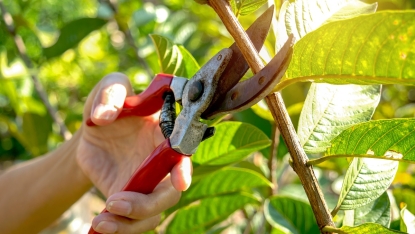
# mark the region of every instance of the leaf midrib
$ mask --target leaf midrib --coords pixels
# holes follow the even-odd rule
[[[343,74],[321,74],[323,75],[299,76],[301,77],[289,78],[282,81],[276,85],[273,91],[280,91],[290,85],[299,82],[307,82],[324,83],[326,79],[339,79],[339,81],[342,81],[341,78],[346,79],[369,81],[365,84],[371,85],[378,84],[399,84],[408,85],[408,80],[412,82],[412,78],[398,78],[379,76],[375,76]],[[341,82],[335,83],[333,82],[329,84],[353,84],[362,85],[364,82]],[[372,80],[381,80],[384,82],[369,82]],[[415,85],[415,78],[413,82]]]

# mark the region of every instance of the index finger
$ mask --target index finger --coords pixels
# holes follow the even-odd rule
[[[177,191],[172,185],[169,176],[168,176],[156,187],[152,193],[148,194],[143,194],[134,192],[126,191],[116,193],[111,196],[107,199],[106,206],[107,211],[114,214],[126,217],[133,219],[144,219],[155,216],[174,205],[180,200],[181,192]]]

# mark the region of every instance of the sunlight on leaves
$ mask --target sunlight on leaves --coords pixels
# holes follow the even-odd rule
[[[98,29],[107,23],[107,20],[98,18],[81,18],[68,23],[60,30],[60,34],[58,39],[55,44],[50,47],[44,49],[43,54],[49,59],[60,55],[64,53],[65,51],[74,47],[83,39],[93,31]]]
[[[197,151],[192,157],[193,162],[203,165],[223,165],[233,163],[241,160],[245,158],[250,154],[266,147],[270,145],[270,140],[263,132],[254,126],[246,123],[238,122],[224,122],[215,126],[216,129],[215,136],[201,143]]]
[[[231,6],[234,13],[237,17],[240,15],[242,16],[250,14],[257,10],[266,3],[267,3],[268,0],[231,0],[230,3]]]
[[[316,153],[323,152],[329,145],[330,140],[337,136],[341,131],[354,124],[367,121],[371,118],[376,107],[380,99],[380,86],[358,86],[354,85],[344,86],[334,86],[327,84],[317,84],[313,83],[310,88],[300,118],[298,129],[298,133],[301,143],[307,153]],[[304,1],[300,0],[290,3],[286,2],[281,14],[284,18],[287,35],[292,33],[299,39],[321,26],[329,21],[334,21],[342,19],[349,18],[365,13],[372,13],[376,11],[377,4],[366,4],[359,1]]]
[[[380,86],[334,85],[320,84],[311,86],[306,99],[303,110],[301,114],[298,129],[298,133],[301,145],[303,145],[305,151],[309,153],[315,153],[324,152],[330,145],[330,141],[344,130],[357,123],[368,121],[372,116],[374,111],[380,100]]]
[[[276,87],[278,91],[290,84],[301,81],[322,82],[337,84],[396,84],[415,85],[415,32],[415,11],[388,12],[384,11],[370,15],[363,15],[351,19],[329,23],[310,33],[296,43],[290,66],[287,70],[286,75]]]
[[[400,230],[404,232],[411,233],[415,233],[415,216],[408,210],[407,209],[407,204],[403,203],[400,204],[401,209],[400,213],[401,217],[400,222]]]
[[[364,206],[372,202],[385,192],[392,182],[398,168],[398,162],[379,159],[365,158],[354,158],[347,171],[344,179],[342,188],[336,209],[351,210]]]
[[[173,74],[177,76],[181,76],[185,77],[190,78],[197,72],[200,67],[196,61],[193,57],[183,46],[174,44],[172,41],[165,37],[158,35],[152,34],[154,35],[150,35],[156,48],[160,63],[160,72],[168,74]]]
[[[272,187],[272,184],[262,175],[252,170],[243,168],[233,168],[225,167],[227,168],[220,169],[206,176],[205,174],[202,178],[195,183],[192,184],[188,190],[184,192],[178,204],[174,207],[174,210],[190,203],[198,199],[232,193],[239,191],[244,191],[250,193],[252,188],[261,187]]]
[[[279,39],[277,48],[281,48],[282,44],[287,38],[288,35],[293,34],[298,41],[300,39],[309,33],[315,30],[327,22],[350,18],[363,14],[374,13],[377,7],[376,3],[372,4],[368,4],[355,0],[299,0],[292,2],[286,1],[281,8],[280,19],[283,19],[283,25],[279,25],[281,29],[285,29],[286,33]]]
[[[363,155],[367,154],[375,156],[383,156],[386,158],[392,158],[399,160],[415,161],[415,147],[413,143],[415,139],[415,119],[392,119],[388,120],[375,120],[355,125],[342,132],[341,134],[332,140],[331,147],[327,149],[326,156],[331,155]]]
[[[368,223],[353,227],[345,226],[344,226],[340,228],[341,232],[338,233],[345,234],[386,234],[401,233],[405,233],[403,232],[398,231],[390,229],[389,229],[379,224],[375,223]]]

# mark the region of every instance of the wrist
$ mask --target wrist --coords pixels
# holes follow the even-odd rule
[[[75,182],[81,187],[87,188],[88,189],[92,187],[93,185],[91,181],[87,175],[84,172],[79,165],[77,161],[78,147],[80,143],[82,136],[82,126],[73,136],[70,140],[66,142],[58,149],[56,150],[62,151],[63,156],[67,159],[65,160],[68,164],[68,169],[70,169],[70,173],[71,173]]]

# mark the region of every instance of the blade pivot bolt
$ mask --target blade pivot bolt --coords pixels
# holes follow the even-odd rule
[[[240,94],[236,91],[237,92],[232,93],[231,98],[232,101],[236,99],[239,95]]]
[[[194,81],[191,85],[188,92],[188,96],[190,101],[197,101],[202,95],[204,90],[203,83],[200,81]]]
[[[265,79],[265,77],[263,76],[261,76],[258,81],[258,84],[261,85],[264,83]]]

